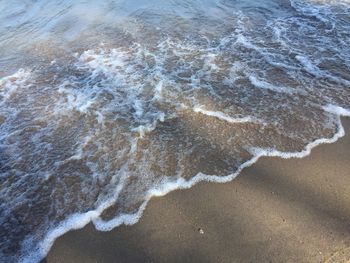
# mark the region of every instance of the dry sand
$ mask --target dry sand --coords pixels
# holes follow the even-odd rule
[[[189,190],[175,191],[164,197],[152,199],[140,221],[132,226],[122,226],[110,232],[98,232],[90,225],[80,230],[68,233],[57,240],[44,262],[54,263],[139,262],[319,262],[350,262],[350,119],[343,119],[343,123],[347,131],[347,135],[336,143],[315,148],[310,156],[300,159],[263,158],[246,170],[235,181],[225,184],[201,183]]]

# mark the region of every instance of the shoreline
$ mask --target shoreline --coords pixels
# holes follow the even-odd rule
[[[250,167],[243,169],[242,173],[239,177],[232,181],[224,184],[213,184],[205,182],[202,182],[192,187],[191,190],[187,191],[176,190],[161,198],[152,198],[152,201],[147,206],[147,208],[144,212],[139,222],[132,226],[120,226],[109,232],[99,232],[95,230],[91,223],[82,229],[69,232],[56,240],[47,257],[41,262],[111,262],[110,255],[115,255],[114,260],[122,262],[148,262],[147,259],[157,258],[154,262],[161,262],[162,257],[158,258],[153,253],[141,256],[139,251],[133,251],[133,253],[139,254],[140,257],[130,259],[131,253],[123,253],[126,249],[123,244],[121,251],[110,250],[113,244],[122,245],[119,243],[128,239],[135,240],[139,239],[142,233],[138,233],[133,229],[138,229],[143,226],[145,226],[145,220],[150,217],[154,219],[152,221],[156,220],[157,214],[170,213],[172,212],[167,210],[167,206],[164,207],[164,202],[165,204],[171,200],[175,199],[176,202],[187,202],[187,206],[195,208],[198,204],[195,202],[200,202],[203,198],[203,191],[211,193],[213,195],[217,190],[219,194],[221,190],[215,188],[228,188],[223,185],[228,185],[237,189],[237,183],[239,187],[241,181],[251,181],[256,184],[255,180],[260,182],[262,178],[255,177],[254,174],[261,176],[261,172],[256,170],[263,166],[267,166],[269,170],[277,170],[282,167],[286,167],[287,175],[294,162],[303,162],[304,159],[306,163],[312,162],[312,159],[317,159],[316,162],[322,163],[322,158],[318,159],[313,156],[328,151],[323,148],[332,148],[333,151],[337,151],[337,147],[339,148],[342,141],[348,142],[350,146],[349,134],[348,133],[336,142],[331,144],[321,145],[312,150],[312,154],[300,159],[265,158],[265,156],[258,158],[261,159]],[[96,236],[103,243],[108,243],[107,247],[100,250],[105,252],[106,256],[102,256],[100,251],[96,251],[92,253],[90,248],[86,253],[91,254],[89,258],[82,255],[76,259],[74,255],[74,251],[83,249],[86,245],[86,240],[83,238],[87,236]],[[198,224],[192,224],[192,229],[188,236],[192,237],[194,235],[199,238],[207,236],[206,229]],[[349,132],[350,130],[350,118],[342,118],[342,126]],[[168,243],[174,241],[174,246],[176,246],[176,242],[170,237],[168,237],[159,244],[161,246],[163,242]],[[179,220],[179,215],[175,214],[171,218],[167,219],[171,222]],[[185,226],[180,224],[171,231],[174,232],[178,232],[178,230]],[[271,180],[271,186],[265,182],[265,187],[271,188],[276,182],[270,178]],[[250,262],[249,257],[243,257],[238,262]],[[318,251],[322,254],[319,254],[318,259],[322,256],[326,259],[327,252]],[[146,223],[147,227],[152,229],[156,228],[156,232],[160,232],[157,226],[151,226]],[[350,225],[345,223],[345,229],[350,235]],[[125,237],[122,233],[132,232],[132,237]],[[257,201],[253,191],[249,199]],[[189,203],[191,201],[193,193],[191,195],[191,191],[195,193],[194,203]],[[345,220],[350,218],[350,211],[346,212]],[[212,205],[216,206],[221,206],[220,201],[217,201],[218,203],[213,202]],[[345,246],[349,246],[350,238],[344,238],[347,242]],[[348,193],[346,204],[350,204],[350,197]],[[161,232],[167,233],[169,236],[169,230],[165,228]],[[228,242],[232,241],[236,242],[238,240],[232,240],[232,238],[225,240]],[[350,184],[350,178],[346,178],[349,180],[343,184],[346,185],[348,181]],[[292,162],[291,164],[282,164],[285,162]],[[187,262],[194,262],[194,259],[187,261],[183,259]],[[345,170],[345,172],[350,170],[349,166]],[[97,243],[91,248],[98,247]],[[247,216],[247,220],[251,220],[251,217]],[[132,250],[133,245],[130,245],[130,250]],[[289,189],[284,189],[287,191],[294,191]],[[272,195],[274,195],[275,191],[271,191]],[[260,261],[261,257],[255,258]],[[170,262],[181,262],[176,260]],[[339,194],[336,188],[335,193]],[[316,184],[321,183],[316,180]],[[186,232],[181,234],[186,236]],[[281,220],[285,223],[286,219]],[[198,232],[204,232],[203,235]],[[225,260],[221,262],[230,262]],[[189,246],[194,243],[190,242]],[[272,263],[273,261],[274,256],[272,256]],[[286,184],[282,186],[286,188]],[[182,200],[187,198],[190,200]],[[257,219],[257,223],[261,222]],[[240,245],[240,241],[236,244]],[[303,173],[303,170],[298,172]],[[236,189],[236,194],[239,191]],[[165,222],[162,222],[164,227]],[[310,261],[313,262],[320,262],[318,261]],[[333,145],[338,145],[336,146],[330,147]],[[197,190],[204,188],[204,190]],[[302,168],[296,168],[300,170]],[[214,189],[208,189],[212,187]],[[243,202],[242,205],[246,205]],[[204,210],[208,210],[208,207]],[[171,238],[168,241],[167,238]],[[199,196],[202,196],[200,199]],[[260,240],[261,243],[263,240]],[[342,151],[346,151],[346,149]],[[336,161],[336,159],[332,161]],[[313,186],[312,188],[317,186]],[[117,253],[117,257],[115,253]],[[176,252],[174,256],[176,256]]]

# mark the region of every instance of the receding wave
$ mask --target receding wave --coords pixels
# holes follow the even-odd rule
[[[293,0],[289,1],[225,1],[221,0],[193,1],[112,1],[81,3],[73,1],[35,1],[27,0],[20,3],[4,3],[0,8],[0,30],[0,206],[0,260],[6,262],[38,262],[47,254],[55,239],[70,230],[80,228],[91,222],[101,231],[108,231],[122,224],[133,224],[137,222],[151,197],[163,195],[175,189],[189,188],[200,181],[225,182],[232,180],[246,167],[253,164],[262,156],[278,156],[284,158],[300,158],[309,154],[312,148],[323,143],[332,143],[345,134],[339,116],[350,116],[350,1]]]

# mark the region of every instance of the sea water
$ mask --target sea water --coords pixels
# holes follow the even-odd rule
[[[260,156],[303,157],[316,145],[335,141],[344,134],[339,117],[350,113],[350,1],[346,0],[170,0],[166,1],[150,0],[81,1],[77,0],[0,0],[0,262],[39,262],[47,254],[55,239],[70,230],[80,228],[92,221],[97,230],[108,231],[122,224],[133,224],[137,222],[151,197],[163,195],[174,189],[188,188],[200,181],[227,182],[237,176],[243,168],[253,164]]]

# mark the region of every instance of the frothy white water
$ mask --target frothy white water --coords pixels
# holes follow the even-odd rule
[[[0,89],[0,94],[2,97],[2,103],[6,102],[17,90],[22,88],[26,88],[26,83],[28,80],[30,76],[30,72],[23,69],[20,69],[19,71],[14,74],[10,76],[6,77],[0,79],[0,85],[1,91]]]
[[[272,85],[271,84],[264,81],[258,79],[254,76],[250,76],[249,79],[252,84],[258,88],[265,89],[277,92],[287,93],[292,94],[294,93],[294,91],[288,88],[284,87],[279,87]]]
[[[210,111],[203,109],[203,106],[196,106],[193,108],[194,112],[200,113],[205,115],[215,117],[221,120],[223,120],[232,123],[244,123],[248,122],[259,123],[264,123],[250,116],[240,117],[242,118],[237,118],[231,117],[222,112],[214,111]]]
[[[0,38],[0,47],[6,58],[1,60],[0,101],[0,259],[7,262],[38,262],[47,254],[55,239],[71,229],[78,229],[93,221],[97,230],[108,231],[122,224],[133,224],[138,221],[151,197],[163,195],[175,189],[186,189],[201,181],[224,183],[233,179],[246,167],[251,165],[263,156],[275,156],[285,158],[300,158],[310,154],[311,149],[320,144],[333,142],[345,134],[339,116],[350,116],[350,68],[348,3],[329,1],[274,1],[229,3],[225,1],[174,1],[170,3],[139,0],[138,4],[121,1],[88,4],[65,1],[60,5],[54,1],[47,4],[40,1],[25,13],[20,7],[9,4],[0,15],[0,21],[8,22],[9,28]],[[29,39],[15,47],[11,43],[25,37]],[[11,69],[21,64],[22,70]],[[15,52],[6,53],[11,46]]]
[[[20,261],[26,263],[40,261],[43,255],[47,254],[51,248],[54,242],[58,237],[71,230],[82,228],[92,221],[98,231],[109,231],[121,225],[132,225],[138,222],[151,198],[163,196],[174,190],[184,189],[188,189],[200,182],[226,183],[231,181],[237,177],[244,169],[254,164],[262,157],[278,157],[286,159],[295,158],[302,158],[310,155],[312,149],[320,145],[333,143],[346,134],[340,120],[340,116],[350,117],[350,110],[334,105],[328,105],[324,107],[326,111],[336,115],[339,119],[338,130],[332,138],[321,138],[309,143],[301,152],[283,152],[270,148],[254,148],[250,149],[253,157],[239,166],[235,173],[224,176],[207,175],[202,173],[198,174],[189,180],[183,178],[179,178],[175,180],[165,180],[156,187],[148,190],[146,198],[136,213],[130,214],[122,214],[107,222],[100,219],[101,212],[109,206],[113,205],[115,199],[96,210],[90,211],[84,214],[71,215],[69,219],[64,222],[58,227],[52,230],[41,243],[38,251],[31,256]]]

